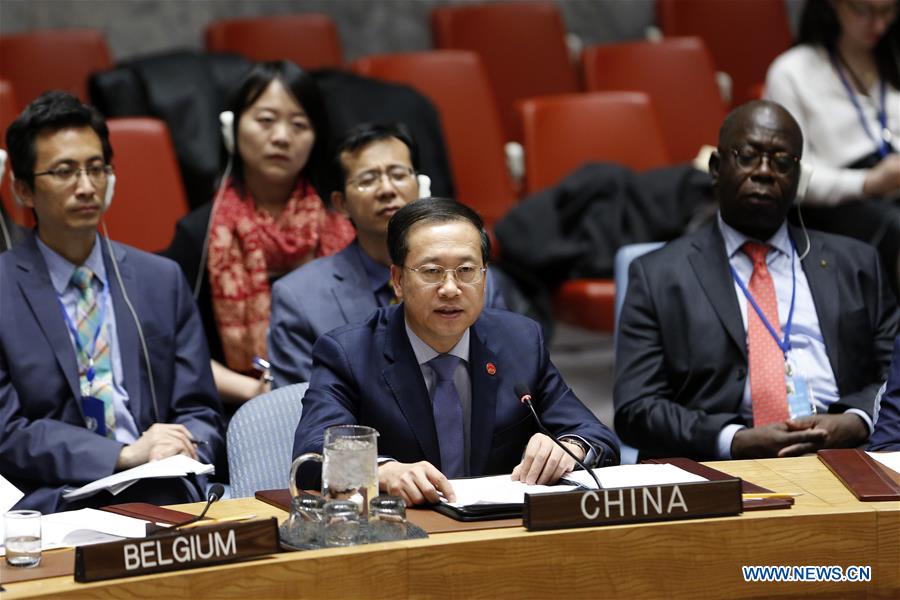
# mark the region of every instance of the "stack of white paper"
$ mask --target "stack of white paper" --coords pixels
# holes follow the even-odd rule
[[[449,480],[456,495],[456,501],[448,504],[459,507],[481,504],[519,504],[524,503],[526,493],[533,494],[568,491],[575,489],[575,486],[559,485],[552,486],[538,485],[529,485],[520,481],[514,481],[508,475]]]
[[[592,469],[604,488],[614,488],[661,485],[707,481],[707,479],[684,470],[672,464],[638,464],[634,465],[624,465]],[[563,481],[572,482],[591,489],[596,489],[596,484],[586,471],[578,470],[565,475]]]
[[[182,477],[192,473],[200,475],[210,474],[214,472],[214,466],[203,464],[184,455],[175,455],[160,460],[147,463],[112,475],[95,481],[79,488],[67,492],[62,496],[69,501],[87,497],[103,490],[107,490],[114,495],[119,493],[139,480],[151,478],[165,478]]]

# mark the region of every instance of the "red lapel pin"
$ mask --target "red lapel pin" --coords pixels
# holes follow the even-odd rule
[[[495,365],[493,363],[489,362],[486,365],[486,371],[488,375],[493,376],[495,375],[497,370]]]

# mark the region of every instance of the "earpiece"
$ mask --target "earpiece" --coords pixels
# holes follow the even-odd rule
[[[107,178],[107,185],[105,194],[103,202],[103,210],[106,211],[111,204],[113,198],[116,180],[115,174],[110,174]]]
[[[11,182],[10,189],[14,200],[17,205],[21,207],[25,207],[25,202],[19,194],[16,189],[15,182],[16,184],[16,179],[15,175],[11,173]]]
[[[808,190],[810,180],[813,173],[813,169],[805,164],[801,160],[800,165],[800,173],[795,201],[799,204],[803,201]]]
[[[221,131],[224,145],[229,154],[233,155],[235,151],[234,128],[234,113],[231,111],[224,111],[219,114],[219,116]]]
[[[813,168],[806,166],[801,160],[800,165],[800,173],[797,192],[794,201],[797,205],[797,214],[801,228],[806,240],[806,249],[799,255],[799,260],[803,261],[809,253],[811,247],[811,243],[808,232],[804,223],[801,208],[802,204],[808,189],[810,179],[813,173]]]
[[[11,237],[6,225],[4,216],[0,213],[0,234],[2,234],[4,244],[3,248],[8,249],[12,247]],[[5,166],[7,158],[6,150],[0,149],[0,185],[2,185],[2,181],[5,173]]]
[[[427,198],[431,196],[431,180],[429,176],[422,174],[417,174],[417,180],[419,188],[419,198]]]

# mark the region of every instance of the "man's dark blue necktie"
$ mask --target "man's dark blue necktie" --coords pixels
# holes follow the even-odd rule
[[[432,392],[432,403],[435,426],[437,431],[441,460],[441,472],[450,479],[465,476],[463,411],[459,395],[453,380],[453,375],[461,359],[452,355],[442,354],[427,362],[436,376]]]

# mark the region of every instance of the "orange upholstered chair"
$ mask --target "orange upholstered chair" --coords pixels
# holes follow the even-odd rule
[[[435,8],[431,14],[431,25],[435,48],[469,50],[478,53],[484,63],[497,100],[507,139],[520,139],[514,105],[517,100],[544,95],[578,92],[577,74],[569,56],[565,40],[566,30],[557,6],[552,2],[520,2],[498,3],[493,2],[484,4],[463,4]]]
[[[716,145],[719,126],[727,113],[715,80],[715,68],[703,41],[697,37],[678,38],[665,38],[659,42],[644,41],[588,47],[582,53],[582,65],[586,87],[592,91],[635,90],[647,93],[659,118],[659,123],[669,155],[673,161],[691,161],[702,145]]]
[[[108,123],[117,177],[115,197],[105,217],[110,236],[114,239],[151,252],[165,248],[170,242],[177,220],[188,212],[188,204],[170,135],[163,121],[150,118],[109,118]]]
[[[792,40],[784,0],[657,0],[657,21],[665,36],[700,36],[709,49],[718,70],[728,73],[733,81],[733,104],[738,105],[753,98],[755,86],[763,82],[769,65],[777,56],[790,47]]]
[[[236,53],[255,61],[288,59],[308,70],[341,66],[343,62],[340,40],[336,26],[331,18],[321,14],[299,14],[222,20],[211,23],[205,30],[205,46],[208,51]]]
[[[87,86],[88,77],[94,72],[109,68],[111,64],[110,54],[102,32],[91,29],[61,29],[40,31],[10,35],[0,36],[0,77],[11,82],[15,90],[19,110],[45,91],[52,89],[60,89],[73,93],[84,101],[88,101]]]
[[[357,60],[353,65],[353,70],[361,75],[411,86],[429,99],[436,107],[440,115],[453,173],[457,199],[476,209],[489,227],[502,217],[517,200],[513,184],[506,167],[502,129],[487,76],[477,53],[462,51],[433,51],[425,52],[371,56]]]
[[[526,171],[526,185],[529,190],[536,191],[554,184],[584,163],[591,161],[617,162],[636,170],[643,170],[666,165],[669,159],[649,97],[640,92],[596,92],[525,100],[518,104],[522,121]],[[599,331],[613,332],[615,319],[615,285],[611,279],[579,279],[566,281],[557,291],[554,298],[555,314],[560,321]]]
[[[525,185],[528,193],[533,193],[558,182],[585,162],[594,161],[615,161],[638,171],[666,165],[670,162],[654,110],[647,94],[638,92],[594,92],[527,99],[519,103],[525,154]]]

